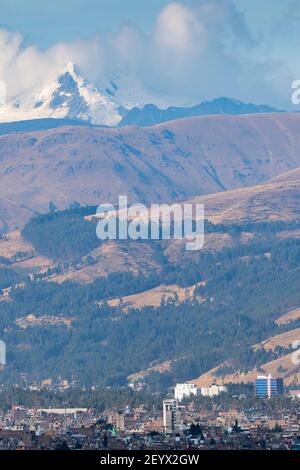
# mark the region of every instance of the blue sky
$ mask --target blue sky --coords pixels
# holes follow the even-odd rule
[[[86,36],[105,30],[117,31],[121,24],[125,22],[132,22],[147,31],[152,28],[156,17],[161,9],[171,1],[167,0],[53,0],[49,1],[37,0],[0,0],[1,15],[0,20],[0,25],[22,32],[27,43],[37,43],[42,47],[46,47],[60,40],[71,40],[78,34]],[[252,30],[256,33],[277,22],[285,12],[287,8],[288,0],[237,0],[235,3],[244,14]],[[193,3],[188,1],[183,3]]]
[[[89,79],[99,83],[105,77],[130,73],[131,78],[139,87],[169,96],[170,103],[194,103],[223,94],[232,95],[243,100],[266,102],[283,107],[290,107],[290,82],[300,77],[300,69],[298,56],[300,33],[300,0],[179,0],[173,3],[168,0],[0,0],[0,77],[9,81],[12,94],[36,86],[69,60],[77,63]],[[22,83],[17,84],[16,74],[23,76]],[[29,71],[34,69],[34,75]]]
[[[117,31],[121,24],[125,22],[131,22],[146,30],[151,29],[156,16],[162,7],[170,2],[166,0],[53,0],[49,1],[37,0],[0,0],[1,12],[0,21],[2,26],[8,27],[22,32],[25,37],[26,43],[38,43],[41,47],[46,47],[60,40],[70,41],[78,34],[86,36],[105,30]]]

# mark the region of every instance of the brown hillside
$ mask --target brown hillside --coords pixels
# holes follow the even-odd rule
[[[300,166],[300,135],[299,131],[300,115],[296,113],[268,114],[237,116],[205,116],[179,120],[147,128],[130,127],[119,129],[76,127],[68,127],[37,132],[18,133],[0,136],[0,229],[21,225],[36,210],[47,210],[50,200],[60,207],[65,207],[75,201],[85,204],[98,204],[102,202],[116,202],[117,195],[126,193],[131,201],[149,202],[182,200],[195,195],[212,193],[262,183],[282,173]]]

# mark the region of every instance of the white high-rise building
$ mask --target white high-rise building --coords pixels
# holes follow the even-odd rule
[[[0,370],[3,370],[6,364],[6,343],[2,340],[0,340]]]
[[[187,398],[191,396],[196,396],[197,394],[197,387],[195,384],[189,383],[185,383],[179,384],[181,383],[177,384],[176,383],[175,392],[175,399],[179,401],[179,402],[183,400],[185,398]]]

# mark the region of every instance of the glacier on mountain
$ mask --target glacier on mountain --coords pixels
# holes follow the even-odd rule
[[[89,121],[93,124],[100,125],[114,126],[118,124],[122,118],[119,105],[115,103],[105,94],[98,91],[95,86],[82,77],[77,68],[73,63],[69,63],[57,76],[55,80],[43,88],[41,92],[22,96],[17,99],[0,107],[0,122],[8,122],[32,119],[48,118],[67,119],[77,119]]]

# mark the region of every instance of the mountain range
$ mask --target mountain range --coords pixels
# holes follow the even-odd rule
[[[8,232],[0,240],[0,279],[2,288],[8,287],[0,298],[0,315],[2,336],[9,346],[9,365],[5,371],[5,380],[19,383],[26,373],[26,381],[55,379],[58,375],[81,384],[124,385],[132,380],[141,380],[153,387],[161,386],[165,388],[179,381],[193,380],[201,387],[211,383],[250,382],[260,373],[269,373],[284,378],[286,385],[299,386],[299,366],[292,361],[292,343],[299,336],[300,228],[299,200],[300,180],[299,167],[260,185],[202,196],[192,200],[205,203],[207,220],[214,225],[207,225],[204,249],[199,252],[186,252],[180,239],[166,242],[108,242],[94,246],[89,244],[96,225],[82,216],[89,208],[75,206],[69,211],[55,211],[34,219],[21,231]],[[75,258],[70,265],[70,248]],[[27,283],[24,277],[29,275],[33,281]]]
[[[152,105],[127,109],[116,99],[115,84],[101,92],[81,76],[76,66],[70,64],[40,93],[22,97],[0,109],[0,317],[1,335],[8,345],[8,366],[4,373],[7,380],[17,383],[26,375],[26,380],[75,377],[84,384],[123,385],[146,370],[153,383],[163,382],[165,387],[197,377],[199,384],[253,379],[259,370],[279,374],[289,383],[300,383],[298,368],[291,365],[291,338],[297,338],[300,325],[299,307],[300,257],[300,152],[300,113],[280,112],[268,106],[258,106],[227,98],[221,98],[189,108],[174,107],[165,109]],[[205,245],[199,252],[184,251],[184,240],[100,243],[96,236],[95,206],[101,203],[117,203],[119,195],[127,195],[130,202],[159,202],[204,203],[206,222]],[[294,315],[292,324],[280,324],[279,319]],[[276,345],[272,350],[264,346],[269,343]]]
[[[104,86],[103,91],[99,91],[95,86],[83,77],[75,64],[69,63],[59,72],[54,80],[49,82],[39,93],[27,93],[10,101],[5,105],[0,107],[0,123],[41,119],[60,119],[85,121],[94,125],[102,125],[114,127],[131,125],[138,126],[149,126],[176,119],[202,115],[223,114],[234,115],[279,112],[276,108],[265,105],[257,105],[250,103],[244,103],[238,100],[224,97],[209,101],[190,107],[170,107],[163,109],[151,103],[146,104],[141,108],[133,106],[124,98],[117,96],[118,86],[114,81],[110,80],[110,86]]]
[[[226,114],[227,115],[237,115],[248,114],[265,113],[280,112],[275,108],[265,105],[256,105],[252,103],[245,103],[239,100],[222,97],[211,101],[208,101],[192,107],[170,107],[166,109],[162,109],[152,104],[148,104],[141,108],[134,107],[123,117],[120,123],[120,126],[130,125],[141,126],[149,126],[181,118],[185,118],[194,116]]]
[[[131,202],[167,202],[259,184],[300,166],[299,148],[300,144],[300,115],[296,113],[271,113],[239,116],[211,116],[193,117],[145,128],[128,127],[120,128],[96,128],[85,126],[65,126],[44,130],[8,133],[0,136],[0,219],[11,227],[21,224],[36,211],[46,211],[51,201],[58,207],[64,208],[75,201],[84,204],[116,203],[119,194],[126,194]]]

